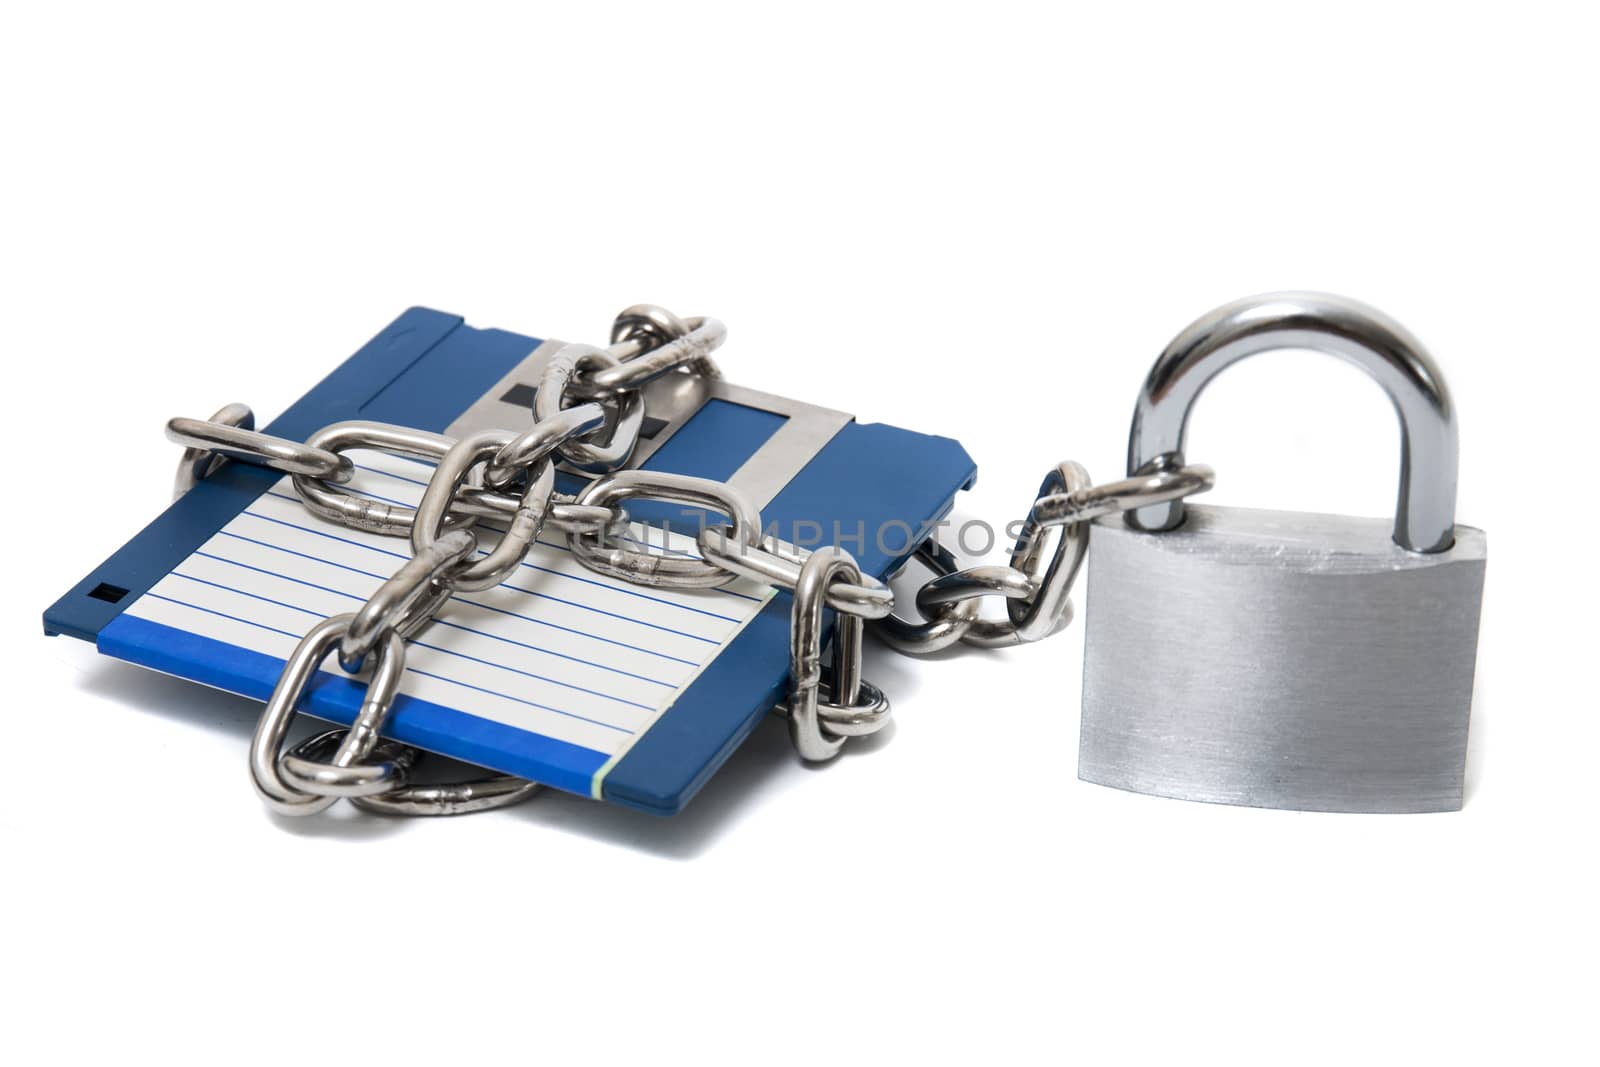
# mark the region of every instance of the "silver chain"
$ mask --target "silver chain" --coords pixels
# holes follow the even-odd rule
[[[546,526],[562,531],[577,561],[595,572],[645,587],[714,588],[746,577],[792,592],[790,693],[782,707],[798,754],[809,761],[832,759],[849,738],[878,732],[890,722],[890,701],[861,676],[866,623],[892,648],[923,655],[959,644],[990,648],[1037,642],[1071,621],[1070,591],[1086,552],[1092,519],[1209,490],[1215,478],[1208,467],[1156,465],[1132,478],[1094,487],[1082,466],[1066,461],[1047,474],[1024,521],[1008,564],[961,567],[951,551],[930,539],[911,556],[934,573],[914,597],[917,618],[895,614],[896,595],[836,545],[810,551],[762,534],[761,515],[732,486],[714,480],[625,468],[634,450],[646,411],[642,387],[665,374],[719,375],[710,356],[727,334],[715,318],[682,318],[654,305],[636,305],[616,316],[608,348],[569,343],[550,358],[535,394],[532,425],[522,432],[489,429],[458,440],[401,426],[355,421],[326,426],[303,444],[259,433],[249,407],[230,404],[208,420],[172,419],[166,436],[186,447],[175,487],[180,496],[227,458],[284,471],[307,508],[329,522],[410,541],[412,556],[355,612],[331,617],[312,628],[290,654],[250,746],[250,770],[257,790],[273,810],[295,816],[323,811],[343,796],[365,811],[412,815],[456,814],[517,804],[541,786],[506,774],[435,786],[410,782],[418,751],[381,737],[405,668],[407,643],[445,610],[453,592],[490,589],[514,571]],[[298,704],[315,672],[331,653],[349,674],[367,673],[366,695],[353,724],[283,749]],[[643,497],[704,508],[729,520],[698,533],[699,558],[640,550],[615,536],[628,525],[625,502]],[[355,474],[347,450],[374,449],[436,465],[417,508],[373,500],[340,488]],[[555,492],[556,463],[596,476],[576,498]],[[497,519],[507,526],[493,546],[480,552],[475,526],[480,519]],[[837,612],[832,664],[824,666],[824,608]],[[1004,619],[983,619],[979,607],[986,596],[1005,600]]]
[[[914,601],[921,618],[914,620],[891,614],[877,621],[877,632],[888,645],[911,655],[929,654],[959,643],[990,649],[1035,642],[1065,627],[1073,618],[1069,594],[1086,554],[1093,519],[1203,492],[1214,486],[1214,472],[1207,466],[1159,466],[1137,476],[1096,486],[1080,463],[1065,461],[1047,474],[1023,523],[1008,565],[961,568],[949,549],[929,540],[912,556],[935,575],[919,589]],[[1005,598],[1007,617],[1001,621],[979,618],[980,600],[991,595]]]

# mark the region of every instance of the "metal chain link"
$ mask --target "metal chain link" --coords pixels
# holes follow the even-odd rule
[[[491,588],[516,569],[545,526],[562,531],[577,561],[592,570],[635,585],[710,589],[744,577],[792,592],[790,693],[782,706],[796,750],[804,760],[832,759],[849,738],[880,732],[890,721],[889,699],[862,678],[863,637],[867,622],[893,648],[919,656],[963,643],[988,649],[1039,641],[1071,621],[1070,591],[1086,553],[1092,519],[1206,491],[1215,481],[1209,467],[1157,464],[1131,478],[1095,487],[1080,464],[1064,462],[1046,474],[1006,565],[961,566],[951,551],[929,539],[909,557],[934,572],[913,598],[920,619],[895,615],[895,594],[838,545],[807,550],[763,534],[760,514],[729,484],[668,473],[626,470],[645,416],[642,387],[668,373],[719,376],[710,354],[727,336],[717,319],[680,317],[654,305],[635,305],[616,316],[608,349],[569,343],[551,357],[535,394],[532,425],[523,431],[487,430],[458,440],[406,427],[359,421],[330,424],[302,444],[258,433],[249,407],[229,404],[209,420],[172,419],[166,435],[186,447],[175,486],[180,496],[229,459],[285,471],[308,510],[327,520],[367,532],[409,539],[413,555],[354,613],[334,616],[313,627],[290,655],[252,741],[250,767],[255,787],[274,811],[295,816],[323,811],[341,797],[368,811],[412,815],[456,814],[516,804],[542,787],[505,774],[439,786],[410,782],[418,751],[382,737],[405,667],[407,642],[443,612],[454,592]],[[284,751],[288,729],[313,675],[333,652],[347,673],[369,672],[365,697],[352,727],[327,731]],[[729,521],[700,530],[697,557],[632,548],[616,536],[628,525],[625,502],[643,497],[708,509]],[[417,508],[382,502],[342,489],[354,473],[347,450],[374,449],[436,465]],[[554,491],[557,462],[596,476],[574,499]],[[474,526],[487,517],[507,524],[493,548],[480,550]],[[836,612],[833,662],[824,670],[825,608]],[[984,619],[979,607],[986,596],[1005,600],[1006,618]]]
[[[791,690],[785,707],[793,743],[801,758],[817,762],[835,757],[849,737],[873,733],[888,725],[890,704],[881,692],[861,679],[864,625],[862,617],[842,612],[837,618],[832,669],[826,682],[822,663],[825,591],[838,581],[860,584],[862,575],[854,558],[842,548],[829,546],[813,552],[800,569],[791,608]]]
[[[919,589],[914,600],[921,619],[908,619],[892,613],[876,621],[874,630],[889,646],[908,654],[927,655],[961,643],[988,649],[1038,641],[1067,626],[1073,615],[1069,595],[1087,551],[1092,519],[1203,493],[1214,485],[1215,475],[1210,467],[1159,465],[1132,477],[1096,486],[1080,463],[1064,461],[1046,475],[1023,523],[1007,566],[981,566],[961,569],[953,553],[930,539],[911,556],[935,575]],[[998,595],[1006,600],[1007,619],[990,621],[979,616],[981,598]]]
[[[491,429],[459,440],[408,428],[368,422],[334,423],[302,444],[257,432],[250,408],[230,404],[208,421],[173,419],[167,436],[187,447],[175,487],[181,495],[228,458],[287,472],[306,507],[327,520],[371,533],[409,538],[413,554],[356,612],[326,619],[307,633],[289,657],[252,740],[250,770],[257,790],[273,810],[294,816],[322,811],[342,796],[368,811],[414,815],[456,814],[514,804],[538,791],[538,784],[506,775],[443,785],[420,785],[409,782],[417,751],[381,738],[405,667],[407,642],[436,618],[455,592],[491,588],[513,572],[548,523],[597,556],[580,558],[596,569],[605,569],[604,539],[627,523],[620,501],[644,494],[723,508],[746,538],[760,531],[759,515],[729,488],[706,480],[610,473],[626,464],[636,445],[644,414],[643,384],[682,367],[688,373],[717,373],[708,356],[726,334],[714,319],[682,320],[663,309],[641,304],[618,315],[611,350],[567,344],[551,358],[536,395],[533,424],[521,433]],[[365,698],[351,728],[328,731],[283,752],[295,711],[323,660],[336,651],[341,668],[355,675],[370,666]],[[342,489],[355,470],[344,452],[356,448],[375,449],[436,465],[416,509],[375,500]],[[599,477],[577,501],[554,492],[557,458]],[[480,552],[473,526],[483,517],[506,521],[493,548]],[[694,561],[703,571],[666,584],[715,585],[736,578]],[[613,573],[639,582],[653,567],[631,557],[617,560]],[[679,560],[660,567],[666,580]]]

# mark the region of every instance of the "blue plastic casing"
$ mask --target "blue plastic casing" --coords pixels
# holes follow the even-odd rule
[[[44,616],[45,631],[93,641],[104,654],[262,700],[270,696],[283,661],[122,613],[125,609],[281,479],[276,472],[232,462],[199,484],[64,595]],[[272,435],[302,441],[327,424],[352,419],[380,421],[440,432],[535,349],[539,340],[498,330],[470,328],[457,316],[416,307],[404,313],[264,430]],[[975,465],[956,441],[886,426],[851,422],[762,510],[763,522],[791,531],[798,520],[814,521],[823,532],[868,530],[866,538],[846,542],[864,572],[883,579],[910,553],[900,539],[871,533],[888,528],[921,530],[950,511],[955,493],[974,482]],[[659,815],[677,812],[785,694],[791,596],[780,592],[603,776],[602,799]],[[397,701],[386,732],[402,742],[585,795],[608,756],[403,695]],[[708,403],[653,454],[644,467],[723,480],[773,433],[773,415],[715,401]],[[364,685],[323,671],[307,696],[304,711],[347,725],[358,710]],[[569,493],[582,483],[564,475]]]

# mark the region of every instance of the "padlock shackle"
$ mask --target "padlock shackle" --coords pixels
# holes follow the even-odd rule
[[[1458,470],[1458,433],[1452,401],[1440,370],[1419,342],[1397,323],[1380,312],[1354,300],[1324,293],[1284,292],[1251,297],[1220,307],[1192,323],[1169,344],[1147,376],[1137,403],[1130,435],[1128,469],[1131,475],[1155,464],[1183,462],[1189,416],[1202,390],[1226,367],[1256,353],[1288,348],[1309,349],[1338,356],[1365,370],[1387,393],[1399,417],[1401,432],[1401,465],[1393,540],[1402,547],[1418,553],[1437,553],[1452,547]],[[1185,514],[1182,499],[1128,512],[1128,523],[1138,529],[1161,532],[1181,525]]]

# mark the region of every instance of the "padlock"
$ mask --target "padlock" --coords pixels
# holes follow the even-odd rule
[[[1273,349],[1311,349],[1336,355],[1365,370],[1387,391],[1402,428],[1399,497],[1391,535],[1388,520],[1164,503],[1096,521],[1091,534],[1079,778],[1146,794],[1217,803],[1303,810],[1375,812],[1445,811],[1461,808],[1486,553],[1484,532],[1454,523],[1458,454],[1456,415],[1440,369],[1410,333],[1371,307],[1325,294],[1279,293],[1237,301],[1196,320],[1164,351],[1141,388],[1130,437],[1128,472],[1147,472],[1182,463],[1188,419],[1196,399],[1217,373],[1244,357]]]

